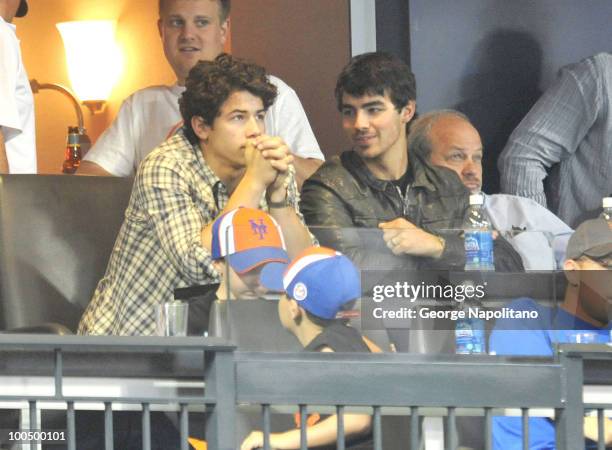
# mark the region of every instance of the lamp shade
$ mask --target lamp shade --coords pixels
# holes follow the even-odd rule
[[[73,89],[81,101],[103,101],[107,100],[121,73],[123,60],[121,52],[115,40],[115,21],[107,20],[97,20],[93,21],[79,21],[58,23],[57,27],[63,39],[70,81]]]

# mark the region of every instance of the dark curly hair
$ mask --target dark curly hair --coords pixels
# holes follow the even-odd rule
[[[399,112],[410,100],[416,100],[416,84],[415,77],[410,68],[398,58],[385,52],[372,52],[359,55],[352,58],[348,65],[344,67],[338,78],[335,90],[335,94],[338,110],[342,111],[342,98],[345,93],[355,97],[360,97],[366,95],[389,95],[390,99]]]
[[[246,91],[262,100],[264,108],[267,110],[274,101],[277,95],[277,88],[268,79],[267,74],[264,68],[253,63],[222,53],[213,61],[199,61],[190,71],[186,81],[186,89],[179,100],[180,111],[185,125],[185,133],[189,141],[195,145],[200,141],[195,134],[190,121],[195,116],[201,117],[206,125],[212,126],[215,119],[219,114],[222,106],[232,93],[239,91]]]

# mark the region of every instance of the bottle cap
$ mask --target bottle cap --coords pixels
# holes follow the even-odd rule
[[[469,204],[472,205],[482,205],[484,202],[484,197],[483,195],[479,193],[480,194],[473,194],[469,196]]]
[[[612,197],[604,197],[602,201],[602,204],[603,208],[612,208]]]

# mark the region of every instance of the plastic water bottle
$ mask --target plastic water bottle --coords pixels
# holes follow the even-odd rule
[[[602,206],[603,210],[600,216],[602,218],[608,221],[608,224],[612,226],[612,197],[604,197],[602,200]]]
[[[485,324],[483,319],[458,319],[456,323],[455,335],[456,351],[457,354],[482,354],[486,353],[485,332]]]
[[[469,197],[470,204],[467,216],[463,224],[464,234],[464,241],[466,261],[465,266],[465,271],[494,271],[493,234],[493,228],[484,207],[484,194],[474,194]]]
[[[466,316],[463,318],[458,318],[455,323],[455,350],[457,354],[486,354],[485,320],[481,318],[477,317],[476,313],[482,305],[478,302],[471,301],[470,304],[462,303],[460,309]]]

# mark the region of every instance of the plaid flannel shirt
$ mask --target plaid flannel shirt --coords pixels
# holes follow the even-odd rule
[[[201,244],[201,230],[218,216],[228,201],[229,192],[207,164],[199,148],[190,144],[182,131],[161,145],[144,159],[137,173],[123,224],[117,238],[104,276],[99,283],[79,325],[78,334],[143,335],[152,335],[155,331],[155,305],[173,299],[173,291],[177,288],[219,282],[219,276],[213,267],[210,252]],[[303,218],[298,210],[299,196],[293,170],[288,187],[288,199],[303,223]],[[263,210],[269,210],[263,194],[259,207]]]

